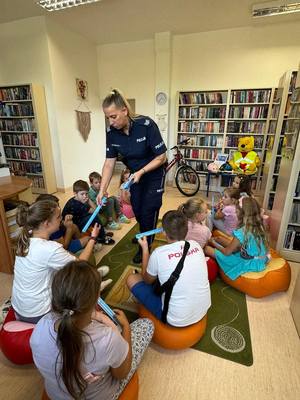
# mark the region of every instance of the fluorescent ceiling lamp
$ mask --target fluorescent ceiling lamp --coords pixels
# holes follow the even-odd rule
[[[283,0],[279,1],[274,1],[266,3],[254,4],[252,8],[252,16],[255,18],[271,16],[274,16],[284,14],[288,14],[295,13],[300,11],[300,2],[290,1],[286,0]]]
[[[67,8],[74,7],[86,4],[96,2],[101,0],[40,0],[36,3],[48,11],[56,11],[61,10]]]

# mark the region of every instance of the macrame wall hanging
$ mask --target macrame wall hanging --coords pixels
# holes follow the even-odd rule
[[[88,90],[88,86],[87,81],[76,79],[77,94],[81,101],[78,106],[76,110],[75,109],[77,120],[77,127],[85,142],[87,141],[91,128],[91,112],[86,103],[84,102],[87,100]],[[79,109],[83,106],[85,107],[87,111],[83,111]]]

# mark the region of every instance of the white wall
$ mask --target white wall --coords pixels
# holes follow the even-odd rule
[[[100,95],[102,99],[107,95],[110,90],[116,87],[120,89],[127,98],[132,98],[136,99],[136,112],[154,118],[154,112],[155,73],[155,59],[154,44],[153,40],[145,40],[141,41],[115,44],[98,46],[99,83],[100,87]]]
[[[47,39],[45,21],[43,17],[35,17],[0,25],[0,52],[1,56],[0,69],[0,85],[32,83],[37,83],[43,85],[45,89],[49,120],[49,125],[50,129],[56,176],[58,185],[63,183],[61,160],[60,151],[58,141],[55,111],[53,99],[52,84],[50,70],[50,63],[47,44]]]
[[[300,61],[300,23],[290,23],[288,24],[274,24],[266,26],[259,26],[207,32],[197,34],[174,36],[173,44],[172,87],[171,86],[172,100],[170,127],[170,144],[174,143],[176,136],[175,132],[176,110],[175,100],[177,91],[182,90],[243,88],[258,87],[277,87],[280,76],[286,71],[292,69],[297,69]]]
[[[286,70],[297,68],[300,58],[300,24],[294,23],[276,24],[215,31],[186,35],[177,35],[173,36],[172,56],[170,122],[169,139],[170,146],[174,143],[176,136],[176,129],[175,125],[176,117],[176,94],[178,90],[209,89],[221,89],[245,87],[271,87],[277,85],[280,77]],[[137,101],[137,111],[153,117],[154,109],[155,61],[154,40],[98,46],[99,80],[101,97],[105,96],[111,87],[117,86],[123,90],[127,97],[135,97]]]
[[[62,187],[67,188],[71,186],[75,180],[80,179],[88,180],[88,174],[94,170],[101,171],[105,153],[105,139],[104,118],[100,109],[99,91],[96,46],[81,36],[64,28],[47,18],[46,22],[51,73],[57,121],[58,133],[64,181]],[[91,113],[91,131],[86,143],[77,129],[75,110],[79,107],[80,101],[77,97],[75,83],[76,77],[88,81],[88,99],[85,105],[81,105],[80,111],[87,111],[86,105]]]

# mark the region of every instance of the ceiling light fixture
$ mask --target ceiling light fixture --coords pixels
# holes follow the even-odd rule
[[[252,16],[255,18],[273,16],[284,14],[289,14],[293,13],[300,12],[300,2],[291,1],[285,0],[281,0],[279,1],[274,1],[266,3],[254,4],[252,8]]]
[[[40,0],[36,2],[38,3],[37,4],[44,8],[48,11],[56,11],[61,10],[67,8],[74,7],[86,4],[96,2],[101,0]]]

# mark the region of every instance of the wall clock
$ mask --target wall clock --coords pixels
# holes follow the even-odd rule
[[[158,92],[160,93],[157,93],[156,97],[156,101],[158,105],[165,105],[167,101],[167,94],[163,92]]]

